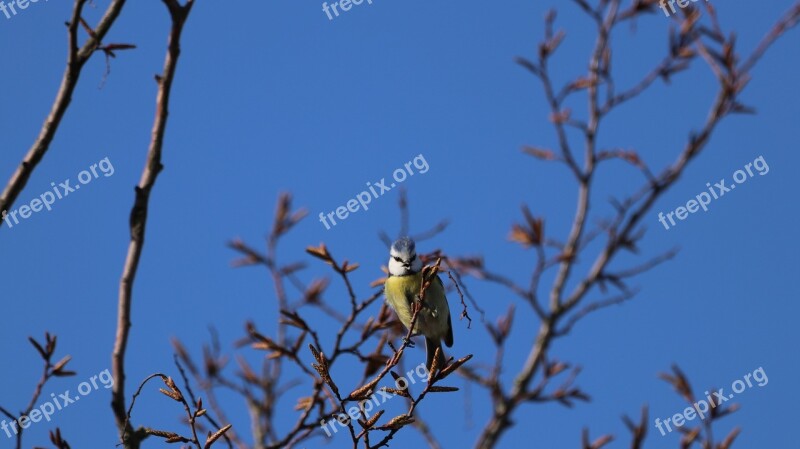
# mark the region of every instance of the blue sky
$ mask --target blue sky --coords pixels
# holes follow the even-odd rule
[[[423,231],[445,217],[452,223],[446,232],[418,246],[459,255],[484,255],[489,266],[522,282],[530,271],[532,255],[506,239],[523,203],[545,219],[548,236],[565,238],[577,194],[565,169],[534,160],[519,151],[524,144],[553,147],[556,142],[538,81],[512,61],[515,56],[535,57],[545,10],[559,6],[558,25],[568,36],[550,66],[559,83],[583,73],[594,38],[590,22],[569,2],[439,2],[381,0],[355,7],[330,22],[317,1],[198,1],[186,27],[164,152],[164,169],[152,196],[146,247],[137,279],[128,359],[129,393],[137,381],[156,371],[174,372],[170,339],[177,336],[198,356],[212,324],[227,349],[243,334],[243,322],[252,318],[265,333],[275,331],[275,299],[264,270],[231,268],[235,255],[225,244],[236,236],[259,247],[270,224],[279,192],[287,191],[311,214],[280,244],[280,260],[309,262],[305,281],[330,274],[302,249],[325,241],[335,256],[361,263],[353,278],[362,298],[388,255],[378,232],[398,233],[397,190],[390,191],[328,231],[317,219],[422,153],[430,169],[407,180],[413,231]],[[641,250],[649,256],[679,245],[678,258],[636,279],[642,290],[635,300],[592,316],[555,345],[553,356],[584,367],[577,383],[594,399],[571,410],[554,404],[524,407],[499,447],[579,447],[581,428],[621,437],[612,447],[629,445],[620,417],[649,404],[651,417],[665,418],[684,409],[683,401],[656,375],[679,363],[698,390],[723,387],[763,366],[770,383],[747,390],[735,399],[743,408],[723,422],[717,436],[740,424],[744,430],[735,447],[788,447],[793,441],[791,407],[800,397],[790,383],[798,369],[796,357],[784,349],[797,340],[798,284],[790,277],[798,265],[796,186],[790,167],[800,164],[796,143],[800,49],[797,29],[779,41],[758,66],[742,99],[759,113],[726,119],[705,151],[645,218],[649,229]],[[119,279],[128,241],[128,214],[144,161],[154,111],[154,74],[161,71],[169,23],[161,1],[131,1],[105,42],[134,43],[138,49],[119,53],[102,88],[105,61],[98,55],[86,66],[73,102],[50,149],[14,207],[21,206],[105,158],[113,164],[114,176],[101,177],[11,229],[0,230],[0,276],[3,304],[0,314],[0,405],[16,410],[25,406],[40,371],[38,357],[26,339],[49,331],[59,336],[59,354],[71,354],[78,376],[49,383],[44,396],[69,389],[110,367]],[[71,2],[38,2],[10,19],[0,16],[0,48],[4,69],[0,109],[0,179],[7,180],[36,136],[56,92],[65,60],[65,28]],[[716,88],[712,73],[698,60],[693,68],[620,108],[600,132],[601,146],[634,148],[652,168],[672,161],[692,129],[704,120]],[[25,447],[47,444],[47,430],[59,426],[73,447],[108,447],[116,441],[108,390],[101,389],[28,431]],[[668,19],[654,14],[632,27],[622,26],[613,37],[616,83],[629,87],[665,55]],[[470,410],[463,394],[426,399],[422,413],[445,448],[470,447],[491,411],[486,396],[473,387]],[[736,31],[739,48],[747,54],[791,2],[761,2],[715,2],[724,28]],[[761,155],[771,168],[668,231],[657,222],[657,212],[673,210]],[[598,177],[594,213],[606,211],[608,196],[638,186],[637,173],[619,162]],[[153,389],[143,397],[135,423],[175,429],[181,412]],[[535,318],[520,306],[505,376],[518,371],[533,340]],[[455,322],[455,355],[476,352],[476,364],[494,357],[483,330]],[[469,285],[492,321],[516,300],[505,291],[470,279]],[[242,433],[249,425],[242,403],[226,398],[228,414]],[[677,448],[679,435],[660,436],[651,424],[648,449]],[[327,299],[346,308],[343,285],[334,279]],[[292,423],[298,390],[283,406],[279,424]],[[404,447],[420,445],[419,435],[407,430],[393,444]],[[87,8],[86,19],[95,24],[108,1]],[[324,315],[313,316],[314,324],[329,335],[335,329]],[[338,436],[327,447],[346,447],[345,437]],[[570,105],[577,115],[586,109],[577,101]],[[144,447],[161,447],[162,442],[148,439]],[[0,433],[0,448],[12,446]],[[306,447],[325,447],[319,439]],[[255,362],[261,354],[245,352]]]

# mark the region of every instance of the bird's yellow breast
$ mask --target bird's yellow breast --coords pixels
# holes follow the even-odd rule
[[[412,334],[421,333],[432,338],[442,338],[447,331],[447,325],[449,317],[449,311],[442,282],[436,279],[425,290],[424,306],[417,319]],[[413,317],[412,303],[420,293],[422,277],[421,272],[413,275],[401,276],[392,276],[387,279],[384,286],[386,300],[390,307],[394,309],[400,321],[408,329]]]
[[[420,293],[422,274],[417,272],[417,274],[405,276],[392,276],[387,279],[384,286],[387,303],[394,309],[403,325],[408,328],[411,322],[412,316],[412,301]]]

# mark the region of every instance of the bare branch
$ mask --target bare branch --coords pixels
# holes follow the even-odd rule
[[[50,112],[44,122],[37,138],[8,182],[0,195],[0,212],[10,209],[29,180],[33,172],[49,149],[70,103],[84,66],[101,44],[102,40],[115,22],[126,0],[113,0],[98,25],[82,47],[78,47],[78,29],[82,11],[88,0],[75,0],[71,17],[67,24],[68,34],[68,54],[67,63],[60,86]]]
[[[177,0],[165,0],[172,19],[172,26],[169,37],[168,48],[162,75],[155,77],[159,85],[156,103],[156,113],[146,163],[139,184],[135,190],[135,199],[130,216],[130,229],[131,237],[119,289],[117,329],[112,359],[113,374],[115,381],[112,391],[112,407],[119,432],[126,449],[139,449],[141,434],[133,432],[125,408],[125,357],[131,324],[132,290],[144,244],[150,194],[163,167],[161,161],[163,144],[169,110],[169,102],[180,51],[180,40],[183,27],[194,3],[190,0],[183,6],[178,5]],[[125,438],[126,434],[131,436],[129,440]]]

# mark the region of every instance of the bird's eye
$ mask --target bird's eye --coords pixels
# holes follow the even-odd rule
[[[402,261],[400,257],[393,256],[393,259],[398,262],[402,262]]]

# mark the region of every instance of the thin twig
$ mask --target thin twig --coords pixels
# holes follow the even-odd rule
[[[156,103],[156,113],[146,163],[140,181],[135,190],[135,199],[130,216],[130,241],[119,289],[117,329],[112,359],[112,366],[115,382],[112,391],[112,406],[120,436],[131,434],[131,440],[122,439],[128,449],[138,449],[140,442],[138,434],[133,432],[125,412],[125,357],[131,324],[131,311],[133,286],[144,245],[150,194],[154,186],[158,175],[163,168],[161,160],[172,86],[180,53],[180,40],[184,24],[194,4],[194,0],[188,0],[185,6],[181,6],[176,0],[164,0],[172,20],[167,53],[162,75],[156,77],[159,86]]]

